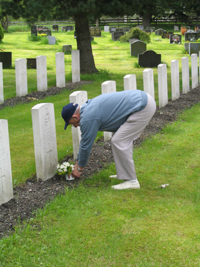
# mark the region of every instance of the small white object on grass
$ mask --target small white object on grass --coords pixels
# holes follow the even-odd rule
[[[169,186],[169,184],[164,184],[159,187],[161,188],[166,188],[164,187]]]

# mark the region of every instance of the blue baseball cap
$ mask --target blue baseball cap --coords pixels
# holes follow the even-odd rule
[[[65,124],[64,131],[67,128],[69,121],[74,113],[76,109],[78,106],[79,105],[75,103],[72,103],[68,104],[63,107],[61,115],[65,122]]]

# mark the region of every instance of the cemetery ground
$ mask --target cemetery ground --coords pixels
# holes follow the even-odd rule
[[[133,190],[117,191],[111,189],[111,185],[115,184],[119,181],[108,179],[109,175],[115,173],[109,142],[103,143],[102,134],[99,134],[91,155],[89,163],[85,169],[82,180],[69,183],[57,176],[50,180],[43,183],[37,183],[35,178],[34,153],[32,140],[31,115],[30,110],[35,104],[46,102],[54,103],[55,109],[59,160],[72,159],[71,130],[63,131],[63,122],[60,116],[61,109],[69,100],[69,94],[78,89],[68,85],[53,96],[51,90],[44,96],[39,95],[36,91],[34,71],[30,69],[29,84],[33,85],[29,91],[32,95],[21,98],[21,103],[15,106],[14,102],[20,100],[13,97],[12,104],[0,109],[0,117],[8,119],[10,140],[15,199],[1,207],[5,217],[1,218],[5,232],[0,241],[0,261],[2,266],[151,266],[199,266],[199,140],[200,106],[196,105],[199,101],[199,88],[191,90],[188,94],[182,95],[178,100],[171,102],[164,108],[158,109],[152,121],[135,145],[134,156],[138,178],[141,184],[141,190]],[[106,65],[106,70],[102,70],[99,75],[83,76],[81,80],[87,83],[77,90],[88,90],[88,99],[100,94],[101,83],[106,80],[115,80],[117,84],[117,90],[123,90],[123,76],[130,73],[136,74],[138,89],[142,88],[142,68],[135,68],[134,61],[127,52],[129,48],[128,44],[122,44],[109,41],[109,37],[104,37],[104,42],[100,39],[96,40],[94,52],[96,65],[101,66]],[[179,59],[186,55],[182,53],[183,47],[174,45],[170,47],[165,40],[156,43],[152,42],[158,52],[163,47],[164,60],[170,67],[170,60]],[[15,87],[12,83],[14,75],[13,69],[4,71],[8,78],[4,78],[6,100],[15,96]],[[49,87],[55,86],[54,69],[54,60],[49,57],[50,64],[49,73]],[[106,42],[110,47],[110,53],[103,53]],[[165,189],[160,188],[160,184],[170,184]],[[186,109],[176,122],[178,114]],[[70,80],[70,73],[67,77],[67,85]],[[117,47],[118,53],[112,51]],[[156,86],[156,69],[154,68]],[[166,128],[162,129],[165,124],[169,124]],[[101,41],[105,44],[98,45]],[[158,46],[162,42],[164,46]]]

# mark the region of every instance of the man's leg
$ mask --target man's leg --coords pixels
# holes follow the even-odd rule
[[[113,154],[117,172],[117,179],[124,180],[128,181],[133,180],[137,181],[137,180],[133,158],[133,140],[137,139],[141,134],[144,129],[148,124],[155,112],[156,108],[156,104],[154,100],[151,96],[147,94],[148,96],[148,102],[146,107],[142,111],[136,112],[130,115],[127,120],[118,130],[114,135],[111,141],[112,149]]]

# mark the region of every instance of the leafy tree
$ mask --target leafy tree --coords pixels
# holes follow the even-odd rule
[[[4,37],[4,33],[2,25],[0,23],[0,40],[1,42]]]

